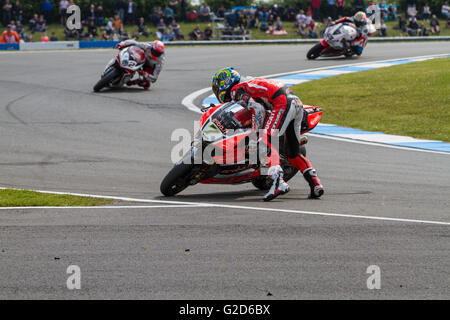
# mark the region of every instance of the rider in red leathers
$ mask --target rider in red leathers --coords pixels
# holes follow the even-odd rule
[[[274,80],[259,78],[240,83],[240,75],[232,68],[226,68],[218,71],[213,78],[212,86],[213,91],[220,102],[237,101],[243,106],[248,108],[252,113],[256,113],[255,121],[260,123],[259,127],[267,130],[267,135],[263,135],[262,142],[270,148],[269,170],[268,175],[273,179],[273,184],[270,190],[264,197],[264,201],[269,201],[280,195],[289,192],[289,186],[283,179],[283,172],[277,150],[271,147],[270,138],[281,136],[286,133],[289,146],[288,161],[303,174],[311,189],[310,198],[319,198],[325,192],[315,170],[307,158],[300,153],[300,144],[301,140],[300,131],[303,115],[303,105],[299,98],[293,94],[292,90],[287,87],[282,83]]]
[[[150,82],[155,83],[161,71],[165,61],[164,43],[158,40],[148,43],[141,42],[137,42],[133,40],[127,40],[121,42],[117,44],[116,48],[121,50],[129,46],[135,46],[139,47],[145,51],[146,55],[146,60],[145,64],[141,73],[142,79],[129,81],[126,85],[132,85],[137,84],[143,87],[148,90],[150,86]]]

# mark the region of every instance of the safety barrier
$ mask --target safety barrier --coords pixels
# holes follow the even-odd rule
[[[0,50],[19,50],[19,44],[15,43],[13,44],[0,44]]]
[[[58,41],[54,42],[32,42],[16,44],[0,44],[0,50],[46,50],[69,49],[105,48],[114,48],[119,41]],[[190,46],[194,45],[198,46],[209,45],[224,45],[275,44],[307,44],[319,42],[319,39],[277,39],[275,40],[231,40],[225,41],[221,40],[201,41],[173,41],[164,43],[168,46]],[[450,36],[431,36],[427,37],[378,37],[370,38],[368,42],[384,42],[437,41],[450,41]]]
[[[79,47],[80,49],[91,48],[113,48],[121,41],[79,41]]]
[[[20,50],[46,50],[75,49],[79,49],[79,42],[77,41],[57,41],[55,42],[28,42],[20,43]]]

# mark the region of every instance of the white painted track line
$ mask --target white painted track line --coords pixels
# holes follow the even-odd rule
[[[339,137],[328,135],[309,133],[310,135],[321,138],[336,140],[340,141],[367,145],[409,151],[423,152],[447,155],[450,155],[450,153],[448,152],[434,150],[430,150],[404,146],[398,146],[387,144],[342,137]],[[367,65],[368,62],[358,62],[360,63],[355,63],[322,67],[287,72],[261,76],[257,77],[271,78],[301,73],[308,73],[313,72],[317,74],[326,73],[326,70],[337,68],[354,67],[362,65]],[[183,98],[182,103],[185,107],[194,112],[201,114],[200,108],[194,104],[195,99],[208,92],[212,93],[210,86],[196,91]],[[389,66],[388,62],[412,59],[417,60],[417,59],[424,60],[432,58],[447,56],[449,54],[434,54],[436,55],[431,55],[407,57],[375,61],[370,62],[370,64],[375,65],[379,63],[387,63],[385,67]],[[305,80],[297,80],[298,83],[305,82]],[[291,82],[294,80],[288,80]]]
[[[174,207],[181,207],[178,205],[189,205],[185,207],[212,207],[234,209],[260,211],[264,211],[288,213],[306,215],[322,216],[359,219],[386,221],[399,222],[444,225],[450,226],[450,222],[414,219],[397,218],[378,216],[369,216],[350,214],[346,214],[322,212],[318,212],[297,210],[274,208],[267,207],[267,202],[265,207],[242,206],[222,204],[210,203],[191,202],[167,200],[144,199],[114,196],[95,195],[87,194],[64,192],[60,192],[36,190],[31,190],[38,192],[87,197],[111,199],[133,202],[152,203],[164,203],[174,205]],[[6,189],[8,188],[0,187],[0,189]],[[161,206],[162,209],[167,206]],[[98,207],[89,207],[93,209]],[[74,209],[78,207],[70,207]],[[110,207],[115,208],[115,205]]]
[[[386,148],[396,149],[408,151],[418,151],[427,153],[440,154],[449,156],[450,154],[449,152],[439,151],[433,150],[421,149],[410,147],[405,147],[380,143],[354,139],[340,137],[328,135],[319,134],[315,133],[307,133],[306,135],[312,136],[320,138],[333,140],[353,143],[366,145],[375,146]]]
[[[183,98],[182,103],[185,107],[194,112],[198,113],[202,113],[198,107],[194,104],[194,100],[199,96],[209,91],[211,91],[211,90],[208,86],[208,88],[201,89],[194,92]]]

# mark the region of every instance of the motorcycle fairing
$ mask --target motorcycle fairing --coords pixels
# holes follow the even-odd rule
[[[117,57],[117,61],[122,68],[132,73],[140,69],[144,65],[145,61],[145,55],[144,51],[140,48],[135,46],[130,46],[120,51]]]
[[[199,181],[199,183],[208,184],[233,184],[249,182],[260,175],[259,170],[245,163],[246,157],[246,148],[245,143],[242,143],[244,139],[252,133],[251,128],[236,130],[233,135],[229,136],[221,131],[218,127],[212,120],[216,112],[220,112],[220,109],[225,105],[218,105],[207,109],[200,119],[200,131],[203,137],[204,130],[211,130],[210,134],[218,134],[217,140],[210,141],[215,147],[227,151],[219,156],[211,155],[215,161],[215,164],[220,164],[219,171],[213,175]],[[316,106],[304,105],[304,117],[302,123],[301,134],[311,131],[319,122],[322,114],[322,109]],[[233,165],[227,165],[227,160],[233,161]]]
[[[306,119],[305,116],[302,122],[301,135],[310,131],[320,122],[321,116],[323,112],[321,108],[314,106],[305,105],[303,106],[304,114],[306,114]]]
[[[253,179],[259,176],[259,171],[251,168],[246,169],[246,170],[230,174],[224,174],[220,173],[215,176],[199,182],[203,184],[238,184],[242,183],[249,182]]]

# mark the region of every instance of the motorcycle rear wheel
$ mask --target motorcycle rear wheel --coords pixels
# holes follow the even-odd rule
[[[307,55],[307,59],[311,60],[314,59],[315,59],[320,56],[320,54],[324,48],[320,43],[318,43],[312,47],[308,52]]]
[[[272,185],[272,179],[267,176],[259,176],[251,181],[254,186],[259,189],[265,191],[269,190]],[[288,181],[296,175],[298,171],[299,170],[289,164],[289,168],[284,168],[284,174],[283,178],[286,182]],[[300,146],[300,151],[302,155],[306,156],[306,150],[305,146]]]
[[[106,71],[106,72],[99,81],[95,84],[94,89],[93,87],[94,92],[98,92],[105,87],[106,87],[121,75],[121,71],[114,67],[110,69]]]

